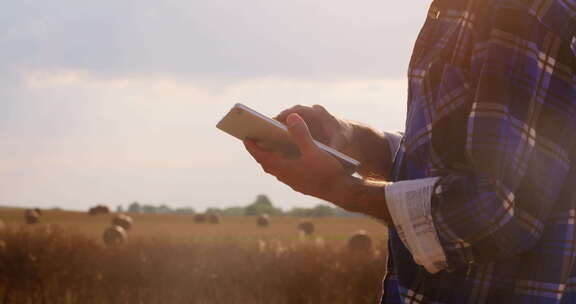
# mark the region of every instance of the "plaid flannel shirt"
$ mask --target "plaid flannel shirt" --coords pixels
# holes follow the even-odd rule
[[[389,250],[389,272],[384,282],[383,303],[576,303],[576,162],[576,93],[575,61],[576,43],[576,0],[436,0],[431,5],[426,22],[416,42],[409,68],[409,95],[405,133],[395,157],[392,183],[385,190],[395,229],[390,229]]]

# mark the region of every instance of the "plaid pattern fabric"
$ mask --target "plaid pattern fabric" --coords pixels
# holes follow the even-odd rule
[[[576,0],[437,0],[432,3],[428,16],[415,45],[409,69],[409,96],[405,134],[394,163],[393,176],[395,181],[440,177],[431,198],[431,214],[439,241],[446,256],[446,268],[433,275],[417,264],[395,229],[390,229],[389,272],[385,281],[383,303],[576,303],[576,169],[572,163],[576,158],[576,78],[575,74],[576,30]]]

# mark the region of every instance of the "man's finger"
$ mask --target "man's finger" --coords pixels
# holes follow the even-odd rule
[[[317,145],[314,142],[307,125],[300,115],[292,113],[287,116],[287,126],[289,131],[291,135],[294,139],[300,150],[301,154],[308,154],[318,149]]]
[[[342,134],[336,134],[331,140],[329,144],[329,146],[337,150],[340,150],[346,147],[349,143],[347,138]]]
[[[286,123],[287,116],[292,113],[297,113],[301,115],[302,115],[306,112],[310,112],[312,110],[310,107],[299,105],[297,105],[283,111],[274,118],[282,123]]]
[[[267,151],[259,147],[255,141],[251,139],[246,139],[243,141],[245,146],[248,151],[252,156],[262,167],[265,172],[274,175],[276,175],[279,168],[285,167],[285,160],[276,153],[275,152]]]
[[[312,108],[320,112],[325,115],[330,116],[332,115],[321,105],[317,104],[316,104],[312,106]]]
[[[274,156],[272,152],[267,151],[259,147],[255,141],[251,139],[245,139],[243,142],[245,146],[245,147],[252,156],[257,162],[261,164],[264,162],[266,162]]]

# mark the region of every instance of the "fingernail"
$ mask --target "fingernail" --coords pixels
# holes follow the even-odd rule
[[[297,114],[291,113],[287,118],[287,125],[290,127],[292,127],[296,125],[301,122],[301,120]]]

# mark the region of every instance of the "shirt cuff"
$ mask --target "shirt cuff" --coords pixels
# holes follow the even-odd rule
[[[431,201],[434,187],[439,177],[402,181],[389,184],[385,187],[385,195],[388,209],[394,225],[400,238],[404,244],[411,253],[416,263],[423,266],[427,271],[433,274],[447,268],[446,261],[446,255],[440,243],[431,213]]]

